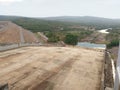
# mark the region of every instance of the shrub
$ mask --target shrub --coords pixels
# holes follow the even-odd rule
[[[78,42],[78,36],[73,34],[67,34],[65,37],[65,43],[71,45],[76,45]]]
[[[59,41],[59,37],[54,33],[52,32],[48,32],[46,36],[48,37],[48,42],[53,42],[54,43]]]
[[[116,40],[112,40],[108,45],[107,43],[107,48],[111,48],[115,46],[119,46],[119,40],[117,38]]]

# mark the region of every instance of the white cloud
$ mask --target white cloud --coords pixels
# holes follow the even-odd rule
[[[7,15],[15,15],[24,16],[37,17],[41,17],[58,16],[90,16],[94,16],[110,18],[120,18],[120,14],[119,10],[120,6],[120,0],[0,0],[0,14]]]
[[[14,3],[24,1],[22,0],[0,0],[0,5],[6,6],[10,5]]]
[[[23,1],[21,0],[0,0],[1,3],[7,3],[18,2]]]

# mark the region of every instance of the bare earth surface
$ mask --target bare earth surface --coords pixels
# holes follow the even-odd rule
[[[94,33],[87,37],[81,40],[87,42],[100,43],[105,43],[106,41],[106,37],[105,39],[106,35],[105,33],[94,32]]]
[[[24,47],[22,48],[16,49],[8,51],[2,52],[0,52],[0,85],[2,85],[8,83],[10,88],[10,90],[100,90],[100,85],[102,73],[102,68],[104,53],[99,51],[86,49],[81,48],[63,47]]]
[[[0,43],[6,43],[4,44],[9,43],[7,44],[12,43],[20,43],[21,41],[20,31],[21,31],[23,36],[24,40],[26,43],[37,42],[38,40],[33,33],[25,29],[24,29],[21,27],[9,21],[0,21]]]

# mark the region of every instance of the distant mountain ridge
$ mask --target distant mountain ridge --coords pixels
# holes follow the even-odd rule
[[[96,29],[111,28],[120,28],[120,19],[112,19],[99,17],[85,16],[66,16],[52,17],[38,18],[39,17],[33,18],[28,17],[16,16],[8,16],[0,15],[0,21],[11,21],[16,22],[17,20],[17,23],[15,24],[21,25],[27,27],[28,27],[29,24],[30,26],[32,22],[32,26],[34,24],[35,27],[39,27],[39,28],[44,26],[44,27],[48,26],[47,27],[49,26],[50,28],[53,27],[54,25],[59,26],[62,24],[66,24],[68,25],[72,24],[74,25],[76,24],[86,26],[92,26],[98,28]],[[28,24],[26,25],[26,23],[30,23]],[[32,28],[28,28],[26,29],[30,29]],[[24,24],[24,25],[22,24],[23,22]],[[49,28],[45,28],[48,29],[49,29]],[[22,23],[21,21],[22,19]],[[24,22],[25,20],[25,24]],[[44,31],[44,28],[43,29]]]
[[[0,20],[3,21],[1,20],[6,21],[10,21],[11,20],[21,18],[17,16],[12,16],[0,15]]]
[[[62,16],[60,17],[48,17],[43,19],[47,20],[58,21],[71,22],[79,23],[83,24],[81,23],[86,24],[92,24],[90,25],[94,24],[107,25],[120,25],[120,19],[112,19],[99,17],[85,16]]]
[[[79,20],[101,20],[101,21],[119,21],[120,22],[120,19],[110,19],[110,18],[103,18],[103,17],[94,17],[94,16],[58,16],[58,17],[45,17],[44,19],[46,19],[46,20],[61,20],[62,21],[62,20],[69,20],[70,21],[74,20],[74,21],[79,21]],[[71,20],[70,20],[71,19]]]
[[[97,21],[104,22],[102,21],[107,22],[113,22],[120,23],[120,19],[113,19],[100,17],[86,16],[59,16],[57,17],[48,17],[40,18],[42,17],[38,18],[32,18],[34,19],[38,19],[49,20],[61,21],[65,21],[66,23],[66,21],[71,22],[76,22],[81,23],[81,21],[86,22],[96,22]],[[0,20],[14,20],[15,19],[26,18],[24,19],[29,18],[27,19],[32,19],[31,17],[15,16],[10,16],[4,15],[0,15]]]

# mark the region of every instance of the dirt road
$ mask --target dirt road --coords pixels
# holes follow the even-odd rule
[[[22,48],[16,49],[8,51],[2,52],[0,52],[0,85],[2,85],[8,83],[9,85],[10,90],[99,90],[100,88],[100,80],[102,75],[101,75],[103,60],[104,53],[102,52],[97,51],[93,50],[89,50],[81,48],[61,47],[24,47]]]

